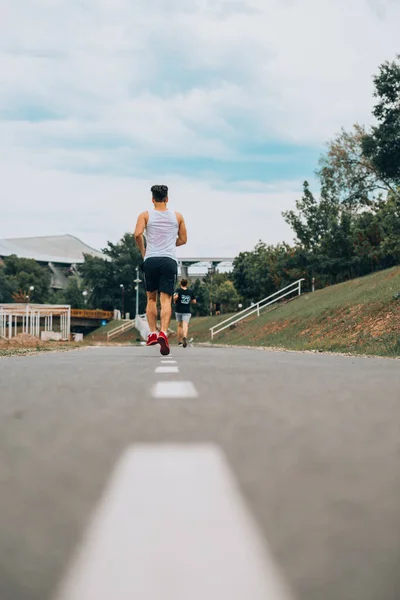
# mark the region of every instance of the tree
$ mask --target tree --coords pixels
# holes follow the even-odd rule
[[[12,290],[10,286],[10,283],[5,273],[4,265],[0,265],[0,303],[9,303],[13,301],[12,294]]]
[[[83,292],[85,288],[81,279],[77,276],[73,276],[69,278],[67,287],[64,291],[62,295],[62,302],[70,306],[75,309],[83,309],[85,306],[84,301]]]
[[[283,242],[274,246],[259,242],[253,251],[241,253],[235,258],[232,278],[236,289],[242,298],[255,302],[264,298],[292,282],[305,276],[304,259],[305,253],[298,248],[293,248]]]
[[[260,241],[252,252],[247,251],[239,254],[234,260],[232,277],[235,287],[240,295],[249,302],[256,302],[276,290],[271,271],[271,254],[274,248]]]
[[[374,76],[374,96],[378,101],[374,108],[373,113],[379,125],[372,128],[371,133],[363,137],[363,152],[365,157],[370,160],[374,167],[395,195],[400,195],[398,188],[400,184],[400,55],[395,61],[383,63],[380,67],[378,75]]]
[[[328,151],[319,158],[319,167],[316,173],[321,183],[321,197],[333,199],[354,213],[364,206],[369,206],[378,193],[390,191],[390,186],[382,178],[376,167],[364,153],[363,146],[367,131],[357,123],[350,133],[342,129],[340,134],[328,143]]]
[[[382,201],[378,207],[375,217],[379,243],[379,255],[381,264],[381,268],[387,268],[400,263],[400,196],[396,194],[390,193],[386,201]]]
[[[234,285],[234,283],[230,280],[226,280],[221,283],[215,288],[214,295],[214,303],[217,303],[223,305],[225,310],[236,310],[239,303],[241,299]]]
[[[319,198],[313,195],[308,182],[304,182],[302,196],[296,203],[296,209],[284,212],[283,216],[294,232],[296,239],[294,248],[284,244],[270,246],[260,242],[253,251],[240,253],[234,261],[233,280],[238,291],[246,300],[258,300],[300,278],[305,278],[309,287],[314,276],[317,280],[317,286],[335,283],[400,263],[400,56],[396,62],[382,64],[379,74],[374,78],[375,92],[378,102],[373,111],[379,124],[369,132],[357,123],[349,133],[344,130],[329,143],[327,151],[320,159],[317,173],[321,186]]]
[[[205,316],[209,314],[210,299],[209,295],[209,291],[206,285],[204,285],[200,279],[197,279],[190,287],[197,302],[191,307],[193,316]]]
[[[282,213],[285,220],[291,227],[296,235],[299,244],[307,251],[315,251],[320,248],[322,242],[328,235],[333,223],[337,222],[340,212],[340,205],[337,199],[330,195],[317,200],[311,192],[308,182],[306,180],[303,185],[303,195],[301,199],[296,201],[297,212],[293,211],[287,211]]]
[[[132,234],[126,233],[120,241],[116,244],[109,242],[106,248],[102,250],[109,260],[85,254],[85,262],[80,266],[79,270],[85,286],[89,290],[88,304],[94,308],[101,308],[105,310],[122,309],[122,302],[121,283],[124,287],[124,310],[132,315],[135,314],[136,304],[136,293],[135,288],[136,268],[143,261]],[[146,300],[144,286],[140,285],[140,308],[144,308]],[[143,280],[143,273],[139,273],[139,278]]]
[[[102,258],[86,255],[84,263],[79,266],[79,274],[81,275],[85,288],[88,292],[88,306],[94,308],[106,310],[113,310],[116,306],[115,302],[118,301],[117,295],[117,286],[114,275],[114,267],[113,263]]]
[[[241,299],[234,285],[232,278],[232,273],[209,272],[202,281],[198,278],[190,287],[197,301],[192,307],[192,313],[197,316],[206,316],[212,311],[215,304],[221,304],[225,305],[225,309],[236,309]]]
[[[4,264],[3,277],[6,295],[21,294],[25,296],[30,296],[30,299],[36,303],[46,303],[50,295],[49,289],[51,281],[51,277],[47,268],[40,266],[35,260],[22,258],[12,255],[4,259]],[[31,286],[35,287],[33,293],[28,290]]]

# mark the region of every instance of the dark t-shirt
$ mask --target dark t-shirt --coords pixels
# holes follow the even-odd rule
[[[177,313],[190,313],[190,304],[194,297],[193,293],[190,289],[186,289],[178,288],[174,294],[178,294],[178,298],[175,305]]]

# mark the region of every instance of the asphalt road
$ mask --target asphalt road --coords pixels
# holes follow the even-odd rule
[[[223,450],[246,501],[296,600],[397,600],[400,596],[400,366],[399,361],[239,349],[192,348],[172,350],[180,373],[155,373],[161,362],[157,348],[104,347],[73,352],[0,359],[0,600],[50,600],[117,461],[126,448],[137,443],[214,442]],[[154,385],[158,382],[190,381],[198,397],[170,398],[154,397]]]

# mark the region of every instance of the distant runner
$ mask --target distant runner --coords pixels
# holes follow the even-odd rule
[[[147,297],[147,304],[146,313],[150,331],[146,346],[152,346],[160,343],[160,351],[162,355],[168,355],[170,351],[168,339],[168,332],[172,311],[172,300],[177,278],[177,270],[176,247],[187,243],[187,233],[184,219],[181,214],[168,208],[168,187],[164,185],[154,185],[151,189],[152,195],[153,209],[139,214],[134,234],[135,239],[144,260],[143,267]],[[157,334],[157,292],[160,296],[161,310],[161,331]],[[143,235],[146,230],[146,249]]]
[[[179,346],[187,347],[187,342],[189,323],[191,316],[190,305],[197,302],[192,292],[188,287],[188,282],[186,279],[182,279],[180,288],[177,289],[174,295],[174,300],[176,307],[176,317],[178,324],[178,338]]]

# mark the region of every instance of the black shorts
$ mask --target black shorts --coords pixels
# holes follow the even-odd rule
[[[145,283],[146,291],[151,292],[157,291],[161,293],[165,293],[172,296],[175,290],[177,278],[178,270],[177,262],[171,258],[165,257],[152,257],[145,260],[143,264],[143,270],[145,278]]]

